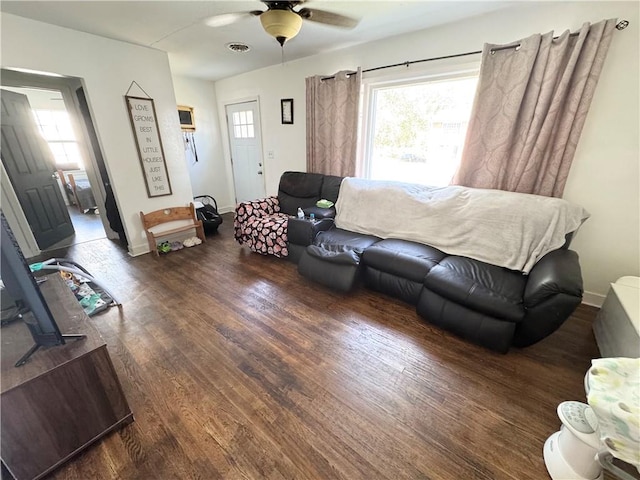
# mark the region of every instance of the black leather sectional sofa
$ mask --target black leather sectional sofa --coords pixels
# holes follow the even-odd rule
[[[505,352],[512,346],[525,347],[537,342],[554,332],[571,314],[582,300],[582,279],[577,253],[568,249],[568,240],[563,248],[550,252],[538,261],[528,275],[469,258],[447,254],[431,246],[399,239],[384,239],[336,228],[331,217],[335,212],[314,210],[313,204],[322,196],[324,182],[337,197],[340,178],[296,172],[285,172],[281,179],[279,195],[291,208],[301,206],[307,215],[313,211],[318,220],[312,221],[289,218],[288,235],[290,258],[297,263],[300,274],[314,281],[341,291],[350,291],[362,282],[367,287],[402,300],[416,306],[418,314],[427,321],[450,331],[470,341],[496,351]]]

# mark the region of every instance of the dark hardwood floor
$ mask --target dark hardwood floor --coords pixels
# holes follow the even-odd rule
[[[561,400],[585,400],[583,379],[592,358],[599,356],[590,326],[597,310],[583,305],[554,335],[529,348],[500,355],[468,343],[422,321],[412,306],[364,289],[350,295],[337,294],[299,277],[293,263],[250,253],[232,240],[232,218],[227,214],[219,235],[210,236],[206,244],[174,252],[157,259],[150,255],[132,258],[107,238],[77,245],[54,254],[74,259],[103,281],[124,305],[121,313],[115,308],[90,318],[106,341],[136,422],[114,433],[54,473],[54,479],[406,479],[499,479],[536,480],[548,478],[542,456],[543,441],[560,427],[555,408]]]

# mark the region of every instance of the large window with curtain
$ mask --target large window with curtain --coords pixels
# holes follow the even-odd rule
[[[359,173],[369,179],[402,181],[437,186],[448,185],[459,163],[478,79],[479,63],[461,67],[429,72],[418,77],[411,75],[383,79],[363,80],[364,99],[363,104],[363,133],[360,151]]]

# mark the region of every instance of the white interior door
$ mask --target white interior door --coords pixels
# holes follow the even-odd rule
[[[257,108],[257,101],[250,101],[226,106],[226,112],[235,189],[236,202],[247,201],[265,197],[265,193],[260,123]]]

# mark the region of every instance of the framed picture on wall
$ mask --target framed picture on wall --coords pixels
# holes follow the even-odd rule
[[[294,122],[293,99],[281,99],[281,124],[293,124]]]
[[[166,163],[153,99],[129,96],[125,96],[126,103],[140,161],[149,198],[173,194]]]

